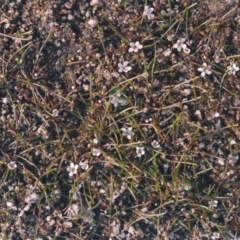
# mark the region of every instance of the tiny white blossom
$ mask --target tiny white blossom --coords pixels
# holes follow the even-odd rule
[[[86,170],[89,168],[88,161],[84,161],[86,162],[80,162],[79,164],[81,168],[81,169]]]
[[[199,68],[198,69],[199,72],[201,72],[201,77],[205,77],[206,74],[210,75],[211,73],[210,68],[211,70],[211,66],[206,64],[207,63],[203,63],[203,67]]]
[[[151,142],[152,147],[156,149],[160,147],[160,145],[158,141],[154,140]]]
[[[163,165],[165,173],[166,173],[169,167],[169,164],[168,163],[164,163]]]
[[[208,201],[210,209],[211,208],[216,208],[218,204],[218,201],[216,200],[210,200],[212,201]]]
[[[6,204],[8,208],[13,210],[17,210],[17,208],[12,201],[8,201]]]
[[[137,158],[138,157],[140,157],[145,154],[145,152],[144,147],[136,147]]]
[[[143,14],[144,16],[148,16],[146,17],[150,20],[154,18],[154,14],[152,13],[154,10],[154,8],[150,8],[149,6],[145,6]]]
[[[10,201],[9,202],[8,201],[6,205],[10,208],[12,208],[14,205],[14,203]]]
[[[101,152],[99,149],[93,148],[92,151],[92,155],[95,156],[100,156]]]
[[[111,103],[115,106],[113,107],[117,107],[119,103],[120,104],[123,103],[123,100],[120,99],[121,95],[119,92],[118,94],[112,95],[111,98]]]
[[[94,138],[96,139],[93,139],[92,143],[93,141],[93,144],[97,145],[95,144],[98,144],[98,139]]]
[[[8,104],[9,103],[9,99],[6,97],[5,96],[2,100],[2,101],[4,104]]]
[[[71,162],[69,167],[67,167],[67,172],[68,170],[69,174],[70,177],[74,175],[75,174],[77,174],[77,171],[79,166],[77,165],[73,165],[75,164]]]
[[[133,130],[132,132],[132,127],[131,127],[127,128],[128,129],[124,128],[120,129],[122,130],[122,135],[125,136],[130,140],[134,134]]]
[[[216,118],[220,116],[221,115],[217,112],[215,112],[214,117]]]
[[[238,70],[239,72],[239,67],[237,67],[235,63],[231,66],[229,66],[227,67],[228,71],[228,74],[231,75],[235,75]]]
[[[72,228],[73,225],[72,222],[66,221],[68,222],[63,222],[64,227],[68,228]]]
[[[236,143],[236,141],[235,140],[231,140],[230,143],[231,145],[235,145]]]
[[[135,42],[136,43],[131,42],[130,45],[129,52],[137,52],[140,48],[141,50],[142,46],[139,42],[139,41]]]
[[[8,168],[12,170],[17,168],[17,166],[15,162],[14,161],[10,161],[8,164]]]
[[[219,239],[220,237],[220,233],[218,232],[213,232],[211,238],[211,239],[216,240],[214,239]]]
[[[52,113],[53,115],[53,117],[58,117],[59,113],[60,112],[56,109],[53,109]]]
[[[112,197],[112,201],[113,203],[116,199],[117,198],[121,195],[117,193],[115,193]]]
[[[118,68],[119,66],[118,72],[121,72],[119,73],[124,72],[126,73],[132,69],[132,67],[130,66],[128,66],[128,61],[124,61],[123,63],[118,63]]]
[[[183,51],[186,47],[186,43],[185,45],[184,43],[186,39],[184,38],[182,38],[178,40],[177,43],[176,42],[173,46],[173,48],[175,48],[180,52],[183,48]]]

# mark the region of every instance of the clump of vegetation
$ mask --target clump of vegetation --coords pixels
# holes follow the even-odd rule
[[[88,0],[74,1],[20,1],[9,0],[1,5],[0,38],[0,105],[1,109],[0,124],[0,187],[0,239],[42,239],[127,239],[154,239],[236,239],[240,238],[239,189],[240,139],[239,124],[240,114],[239,75],[239,14],[236,1],[213,1],[169,0],[143,1],[126,0],[120,1]]]

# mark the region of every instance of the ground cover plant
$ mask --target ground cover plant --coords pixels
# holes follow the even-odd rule
[[[2,0],[0,8],[0,163],[0,239],[24,240],[67,239],[112,239],[140,240],[179,239],[240,239],[239,191],[240,133],[239,129],[240,109],[239,33],[240,19],[239,4],[237,0],[148,0],[49,0]]]

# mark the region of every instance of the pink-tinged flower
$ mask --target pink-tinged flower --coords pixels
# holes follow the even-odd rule
[[[137,52],[140,48],[141,50],[142,46],[139,42],[139,41],[135,42],[136,43],[131,42],[130,45],[129,52]]]
[[[145,154],[145,152],[144,147],[136,147],[137,158],[138,157],[140,157]]]
[[[121,72],[119,73],[124,72],[126,73],[132,69],[132,67],[130,66],[128,66],[128,61],[124,61],[123,63],[118,63],[118,68],[119,66],[118,72]]]
[[[99,149],[93,148],[92,151],[92,155],[95,156],[100,156],[101,152]]]
[[[203,63],[203,67],[197,69],[200,73],[201,71],[201,77],[205,77],[206,74],[209,75],[211,74],[211,70],[210,72],[211,66],[206,64],[207,63]]]
[[[131,127],[127,128],[128,129],[124,128],[120,129],[122,130],[122,135],[125,136],[130,140],[134,134],[133,130],[132,132],[132,127]]]
[[[8,164],[8,168],[12,170],[16,169],[17,167],[17,166],[15,162],[16,161],[10,161]]]
[[[89,168],[88,161],[84,161],[86,162],[80,162],[79,165],[81,168],[81,169],[85,170],[89,170],[87,169]]]
[[[161,147],[160,146],[160,145],[158,141],[154,140],[151,142],[152,147],[156,149]]]
[[[77,174],[77,171],[79,166],[77,165],[73,165],[75,164],[71,162],[70,164],[71,165],[67,167],[67,172],[68,170],[69,174],[70,177],[74,175],[75,174]]]
[[[122,94],[118,93],[116,94],[111,96],[111,102],[114,106],[115,107],[119,106],[117,105],[123,103],[123,100],[120,99],[121,95]]]

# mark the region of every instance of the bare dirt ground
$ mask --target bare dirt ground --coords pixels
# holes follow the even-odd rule
[[[239,45],[240,11],[238,0],[91,0],[0,0],[0,228],[0,240],[90,239],[99,240],[155,240],[240,239],[240,215],[239,211],[240,177],[240,131],[239,127],[240,113],[240,49]]]

